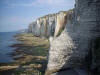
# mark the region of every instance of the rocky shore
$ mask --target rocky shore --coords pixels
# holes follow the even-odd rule
[[[33,22],[29,25],[28,32],[30,33],[26,34],[26,33],[19,34],[15,36],[17,40],[21,41],[22,42],[11,46],[12,47],[16,47],[16,48],[15,52],[11,53],[15,61],[15,62],[6,66],[2,64],[2,65],[0,68],[2,72],[0,73],[2,73],[5,71],[11,70],[11,71],[13,75],[18,73],[18,75],[63,75],[100,75],[100,26],[99,28],[100,22],[100,1],[98,0],[75,0],[75,8],[71,10],[67,11],[61,11],[57,13],[53,14],[46,15],[37,19],[37,20]],[[50,47],[49,45],[50,42]],[[47,56],[48,58],[45,57]],[[5,74],[0,74],[3,75]],[[47,68],[46,66],[47,64]]]
[[[4,63],[0,64],[0,75],[32,75],[36,74],[35,75],[39,74],[40,75],[44,75],[44,74],[46,67],[47,63],[47,59],[46,58],[49,46],[48,40],[43,38],[42,39],[38,37],[33,36],[31,33],[27,34],[28,33],[20,33],[22,34],[18,34],[14,36],[18,41],[21,41],[21,43],[15,44],[10,47],[12,47],[16,48],[16,50],[10,54],[13,58],[15,61],[10,63],[6,63],[6,64]]]

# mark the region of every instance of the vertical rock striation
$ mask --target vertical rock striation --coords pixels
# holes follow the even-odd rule
[[[54,34],[56,22],[56,14],[50,14],[39,18],[34,22],[30,24],[28,29],[30,30],[28,31],[32,33],[36,36],[43,37],[47,37],[48,39],[49,36],[53,36]]]
[[[67,21],[67,23],[64,30],[61,34],[61,35],[55,38],[50,38],[50,46],[49,57],[47,70],[46,74],[49,75],[50,73],[50,75],[54,72],[58,72],[53,74],[54,75],[63,75],[61,74],[65,75],[69,72],[65,71],[67,68],[71,68],[72,70],[76,71],[76,68],[84,69],[82,71],[86,68],[89,66],[87,65],[91,66],[90,64],[91,60],[90,58],[91,58],[90,53],[91,52],[93,47],[92,43],[94,43],[94,40],[99,37],[100,39],[100,26],[99,28],[100,22],[99,24],[100,20],[100,16],[98,12],[100,12],[99,7],[100,9],[99,5],[100,7],[100,1],[98,0],[76,0],[75,9],[73,14],[72,15],[72,19],[66,19]],[[61,71],[59,70],[64,70],[65,72],[64,74],[59,72]],[[77,75],[74,71],[73,74],[75,74]],[[85,60],[89,59],[88,60],[88,61]],[[59,23],[61,26],[60,22]],[[93,63],[92,65],[94,66]],[[90,57],[87,57],[89,56],[90,56]],[[96,64],[98,64],[97,62]],[[86,75],[85,73],[84,75]],[[95,48],[94,49],[95,51]]]
[[[75,8],[73,10],[65,11],[50,15],[47,15],[38,19],[37,20],[37,21],[29,25],[29,30],[31,33],[32,31],[34,35],[42,37],[46,37],[49,38],[50,42],[50,48],[48,56],[48,62],[47,69],[45,75],[88,75],[88,70],[86,70],[92,67],[93,69],[95,66],[99,66],[100,68],[100,61],[96,61],[94,60],[98,60],[98,56],[95,55],[97,54],[100,47],[99,47],[96,49],[95,47],[100,45],[100,39],[99,40],[99,45],[95,44],[98,38],[100,38],[100,5],[100,1],[98,0],[76,0]],[[100,51],[99,53],[98,55],[100,54]]]

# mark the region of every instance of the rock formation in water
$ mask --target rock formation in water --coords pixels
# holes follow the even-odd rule
[[[60,12],[55,14],[49,15],[47,15],[38,19],[34,22],[29,25],[29,32],[32,32],[35,36],[46,37],[50,40],[50,48],[48,56],[48,62],[47,69],[45,75],[88,75],[88,69],[93,69],[97,68],[99,72],[100,66],[100,59],[99,61],[100,55],[100,34],[100,0],[76,0],[75,8],[73,10],[65,11]]]

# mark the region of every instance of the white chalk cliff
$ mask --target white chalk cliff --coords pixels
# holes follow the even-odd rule
[[[66,11],[62,11],[55,14],[53,14],[47,15],[37,19],[37,20],[29,25],[29,32],[32,32],[35,36],[44,37],[48,38],[50,41],[50,48],[48,56],[48,62],[47,69],[45,75],[89,75],[90,71],[88,71],[97,66],[98,65],[100,70],[100,62],[100,61],[95,61],[94,62],[95,53],[92,53],[97,49],[95,48],[94,47],[95,42],[99,37],[100,39],[100,0],[76,0],[75,8],[72,10]],[[100,45],[100,40],[99,42],[99,47]],[[98,48],[99,50],[100,48],[100,47]],[[95,59],[97,60],[97,58]]]

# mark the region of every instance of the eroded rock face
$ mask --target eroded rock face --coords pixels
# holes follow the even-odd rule
[[[55,32],[54,37],[55,37],[59,36],[64,29],[67,21],[67,13],[69,12],[59,12],[57,15],[57,22],[56,20],[57,24],[55,30]]]
[[[51,15],[47,15],[39,18],[34,22],[29,25],[29,32],[33,33],[35,36],[43,37],[47,37],[47,38],[54,35],[56,23],[56,14],[49,14]]]
[[[75,8],[72,12],[72,10],[65,12],[60,12],[54,15],[50,16],[43,17],[38,20],[36,24],[33,24],[33,29],[30,28],[30,30],[34,33],[38,33],[34,35],[36,35],[48,37],[50,41],[50,48],[48,57],[48,61],[47,70],[45,74],[46,75],[68,75],[66,74],[73,75],[88,75],[88,71],[85,69],[88,69],[88,64],[89,66],[90,67],[95,65],[92,63],[96,62],[92,60],[94,59],[90,59],[91,57],[89,54],[91,54],[90,52],[94,51],[92,43],[94,43],[94,41],[95,39],[100,37],[100,13],[100,1],[98,0],[76,0]],[[93,57],[95,56],[91,56]],[[72,72],[74,73],[71,73]]]
[[[73,20],[71,20],[67,19],[67,23],[64,30],[61,34],[61,35],[55,38],[50,38],[51,42],[50,40],[50,45],[48,65],[46,75],[58,75],[62,75],[62,73],[60,73],[60,70],[64,70],[64,71],[68,68],[73,68],[71,69],[75,68],[74,69],[78,67],[78,68],[82,68],[84,71],[83,67],[87,68],[88,64],[89,66],[92,65],[87,63],[91,62],[91,59],[89,60],[89,57],[88,57],[90,52],[92,51],[92,47],[91,42],[92,44],[94,40],[98,37],[100,37],[100,26],[99,28],[100,23],[98,23],[98,21],[100,22],[100,18],[98,13],[96,12],[100,12],[98,10],[99,7],[96,8],[96,6],[100,5],[99,3],[98,5],[99,0],[76,0],[76,5],[74,13],[72,15]],[[63,74],[66,75],[68,73]],[[88,59],[88,61],[86,61],[87,59]],[[59,24],[61,25],[60,22]],[[88,74],[83,74],[86,75]],[[78,75],[77,73],[76,75]],[[53,73],[54,71],[54,74]],[[58,73],[55,73],[56,72]],[[74,72],[73,73],[74,75]]]

